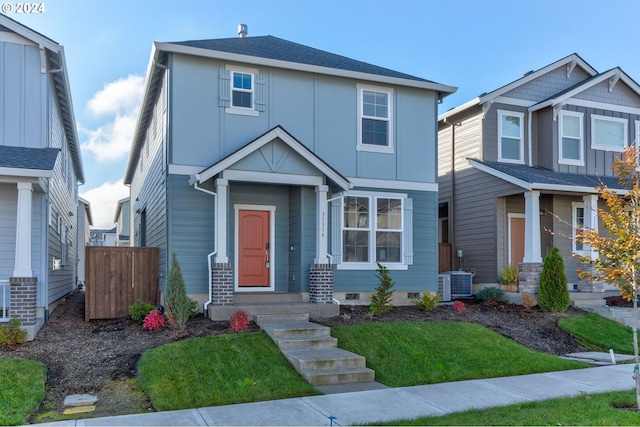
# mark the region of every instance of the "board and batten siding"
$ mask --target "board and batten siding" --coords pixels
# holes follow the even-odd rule
[[[393,91],[393,154],[383,154],[356,150],[357,138],[358,84],[367,85],[365,81],[243,64],[228,64],[223,61],[173,54],[170,61],[172,90],[170,102],[172,114],[170,158],[171,163],[205,168],[237,150],[279,124],[305,146],[345,176],[423,182],[435,182],[437,172],[435,119],[436,115],[436,95],[430,91],[402,87],[383,86]],[[255,117],[229,113],[215,101],[219,95],[219,71],[235,65],[253,68],[265,82],[266,108]],[[424,120],[431,117],[435,120]]]
[[[0,280],[7,280],[13,275],[15,266],[16,220],[17,222],[17,186],[13,183],[0,183],[0,199],[3,203],[0,203]]]
[[[420,292],[431,291],[437,291],[438,257],[437,230],[438,196],[436,192],[426,192],[406,191],[407,197],[412,199],[413,205],[413,264],[408,266],[408,270],[392,270],[390,274],[395,282],[394,291]],[[379,284],[375,270],[344,270],[334,268],[334,292],[372,292]]]
[[[46,147],[45,127],[46,117],[46,96],[48,89],[48,81],[45,75],[41,73],[40,54],[39,48],[25,39],[17,38],[11,42],[4,41],[0,31],[0,124],[0,145],[39,148]]]

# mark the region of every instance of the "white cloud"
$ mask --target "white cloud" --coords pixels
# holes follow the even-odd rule
[[[116,161],[125,159],[129,153],[144,88],[144,78],[136,75],[129,75],[128,77],[109,83],[89,100],[87,107],[90,113],[99,117],[104,116],[108,117],[107,121],[96,129],[79,128],[80,133],[85,135],[86,139],[81,145],[84,152],[93,156],[99,161]]]
[[[120,200],[129,196],[129,188],[123,185],[123,179],[116,182],[106,182],[97,187],[80,194],[80,196],[90,202],[93,222],[92,228],[110,229],[115,226],[114,219],[117,203]]]

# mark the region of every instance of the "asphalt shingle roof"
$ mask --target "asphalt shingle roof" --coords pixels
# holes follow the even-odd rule
[[[603,184],[612,189],[623,189],[616,177],[566,173],[557,172],[541,167],[504,163],[493,161],[484,161],[473,159],[475,161],[486,166],[525,182],[532,184],[540,184],[570,186],[583,187],[595,187]]]
[[[211,50],[283,61],[370,74],[416,81],[434,83],[425,79],[374,65],[292,42],[269,35],[269,36],[246,37],[242,38],[238,37],[232,38],[170,42],[173,44]]]
[[[17,147],[0,145],[0,167],[9,168],[43,170],[53,170],[58,154],[60,150],[56,148],[37,148]]]

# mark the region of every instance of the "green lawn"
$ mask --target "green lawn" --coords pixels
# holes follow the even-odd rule
[[[559,321],[559,326],[574,336],[579,343],[584,347],[596,351],[607,351],[612,348],[616,353],[625,354],[634,354],[633,345],[633,337],[631,328],[598,315],[594,313],[590,313],[584,316],[571,318],[564,318]]]
[[[511,341],[492,331],[477,324],[458,322],[413,322],[385,323],[384,322],[332,328],[332,335],[337,338],[340,347],[364,356],[368,366],[376,372],[376,380],[391,387],[399,387],[483,378],[498,377],[582,368],[587,365],[545,354],[537,353]]]
[[[635,426],[640,425],[640,412],[631,409],[635,407],[635,391],[613,392],[592,395],[586,394],[571,398],[555,399],[539,402],[522,403],[508,406],[454,413],[438,417],[425,417],[412,420],[395,420],[381,425],[438,426],[535,426],[562,426],[566,425],[583,426],[591,425],[612,426],[618,425],[625,426]],[[628,409],[622,409],[615,407],[621,405]]]
[[[6,426],[13,425],[24,425],[27,421],[27,417],[37,409],[45,394],[46,368],[42,363],[28,360],[14,359],[0,359],[0,425]]]

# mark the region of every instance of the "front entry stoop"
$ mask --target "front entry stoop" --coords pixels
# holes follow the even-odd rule
[[[321,391],[329,393],[335,393],[343,391],[351,391],[377,389],[386,387],[375,382],[375,372],[367,367],[365,358],[337,347],[337,339],[330,336],[330,328],[310,322],[308,314],[290,314],[288,315],[256,315],[256,322],[272,339],[278,346],[283,354],[306,381],[315,386]]]

